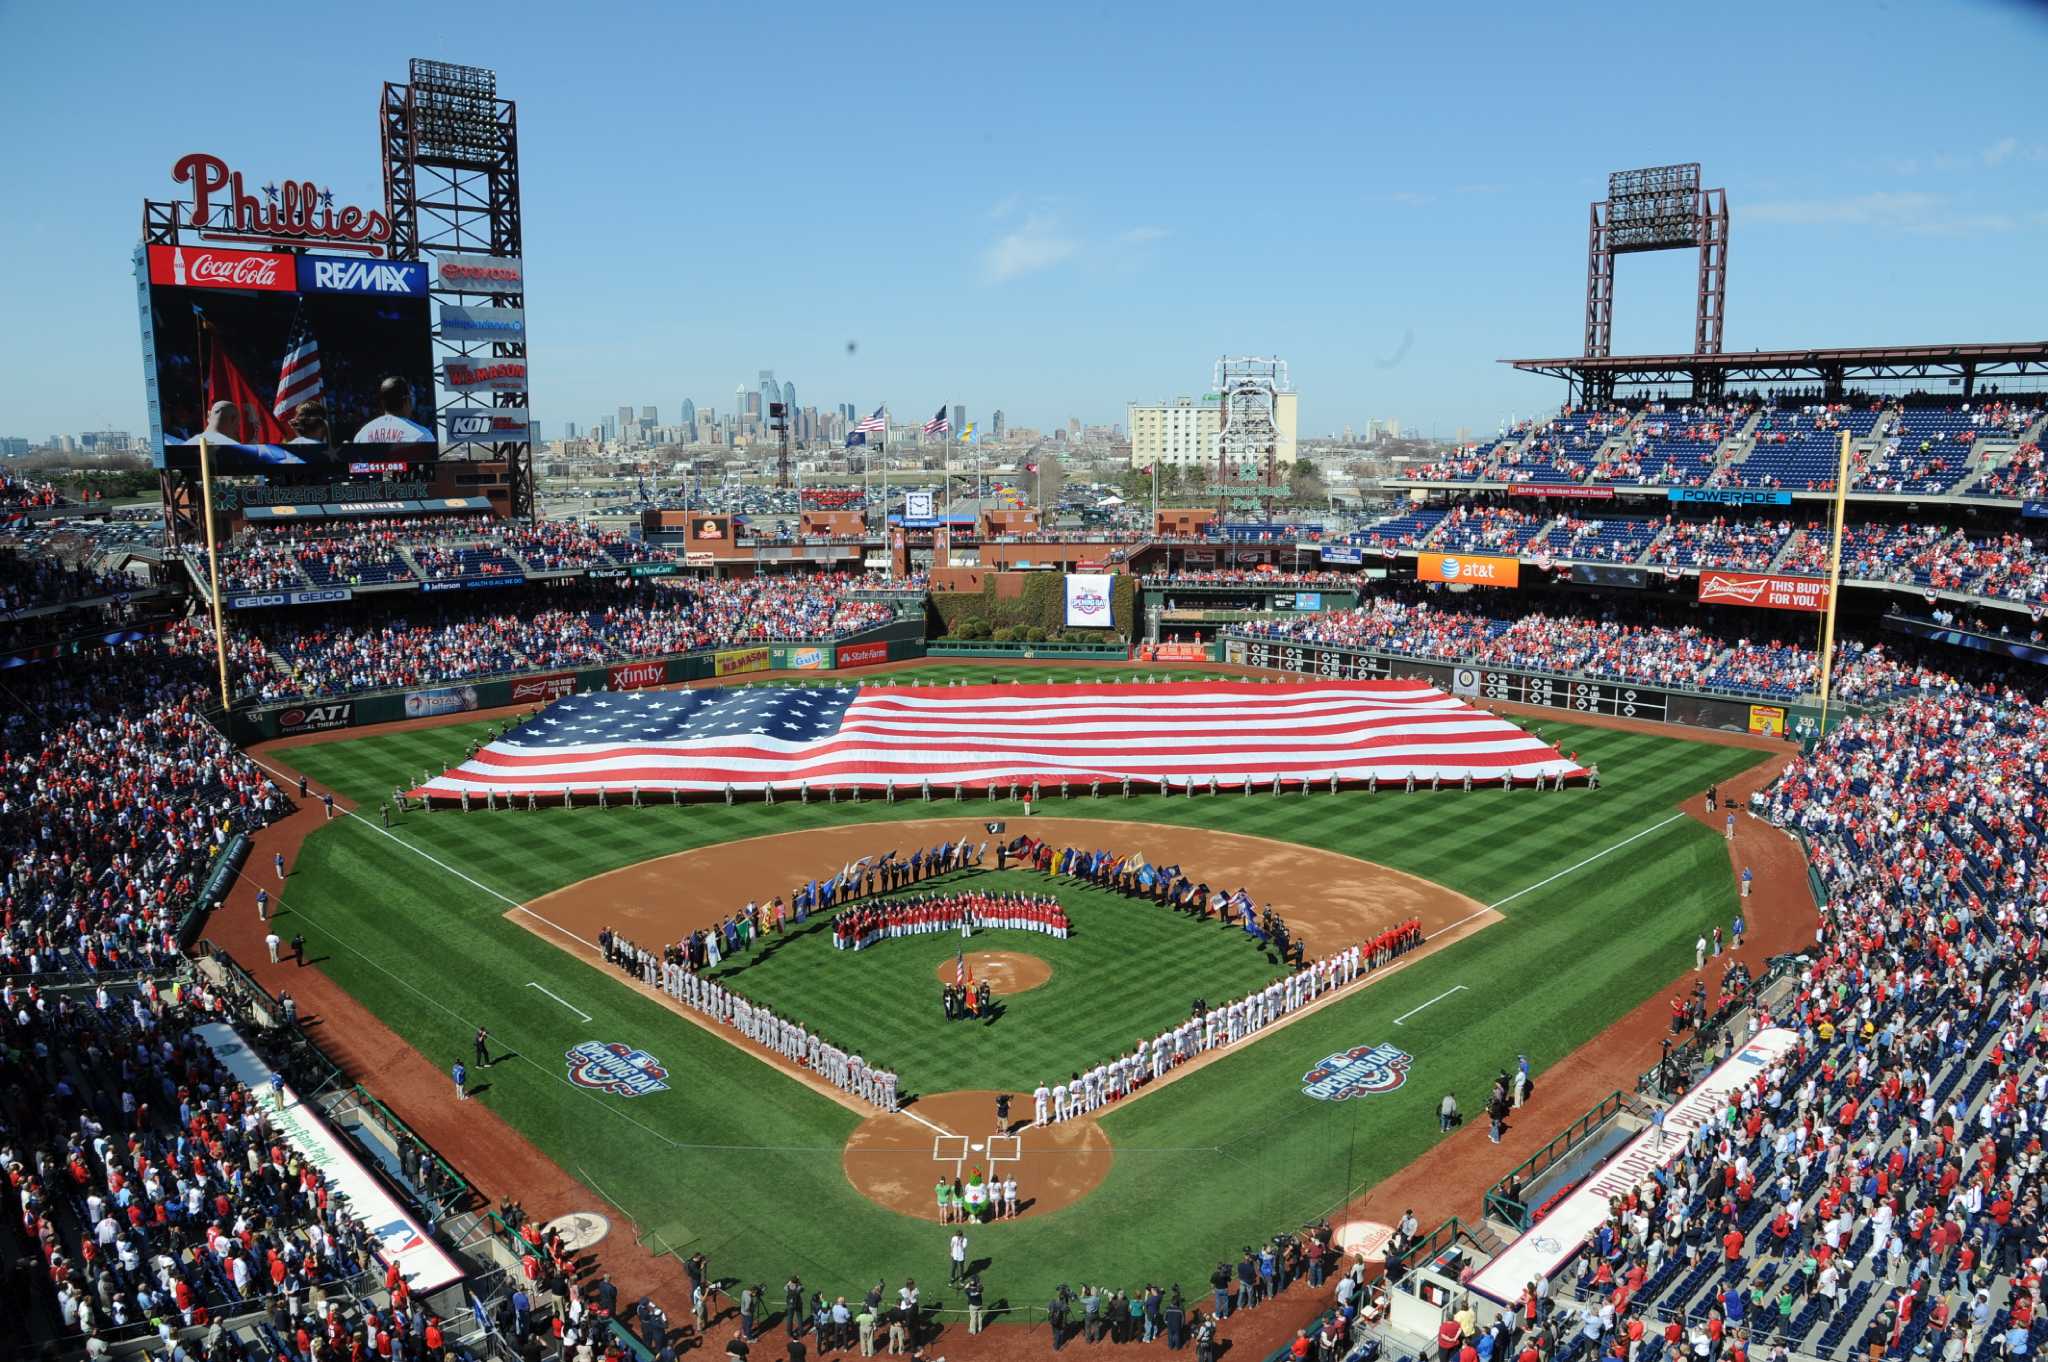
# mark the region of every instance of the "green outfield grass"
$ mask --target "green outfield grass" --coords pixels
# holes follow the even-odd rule
[[[975,872],[930,880],[919,894],[966,885],[991,893],[1053,893],[1068,911],[1071,933],[1065,940],[1025,931],[990,930],[964,942],[957,934],[937,933],[885,940],[855,953],[834,947],[827,920],[816,919],[792,939],[763,946],[712,973],[741,992],[838,1043],[895,1068],[908,1093],[997,1088],[1027,1091],[1126,1052],[1140,1033],[1148,1036],[1185,1019],[1195,996],[1223,1003],[1281,975],[1279,960],[1242,931],[1087,886],[1083,882],[1012,870]],[[1048,983],[1006,1000],[995,1022],[947,1020],[942,1011],[940,974],[962,949],[1007,951],[1039,956],[1054,970]],[[876,998],[897,1000],[901,1006],[876,1007]]]
[[[1438,881],[1502,911],[1505,920],[1104,1118],[1116,1165],[1097,1193],[1065,1211],[979,1232],[992,1297],[1039,1304],[1059,1280],[1200,1282],[1219,1255],[1312,1217],[1410,1162],[1438,1138],[1432,1111],[1447,1089],[1476,1111],[1494,1073],[1526,1052],[1537,1070],[1536,1102],[1521,1118],[1551,1128],[1578,1115],[1543,1103],[1543,1070],[1690,966],[1694,936],[1732,916],[1737,903],[1720,836],[1674,810],[1678,801],[1751,765],[1754,751],[1540,720],[1528,727],[1603,770],[1601,790],[1068,800],[1048,813],[1212,827],[1336,850]],[[484,1023],[521,1058],[492,1068],[483,1098],[558,1161],[600,1187],[658,1247],[709,1253],[718,1273],[771,1282],[794,1270],[829,1290],[852,1290],[882,1274],[942,1281],[945,1237],[936,1226],[880,1210],[853,1191],[841,1168],[843,1141],[859,1119],[505,918],[508,907],[592,874],[691,847],[810,827],[930,816],[933,805],[781,803],[410,815],[388,836],[369,818],[337,821],[313,834],[283,895],[286,921],[339,982],[438,1064],[465,1056],[472,1028]],[[283,755],[372,811],[393,787],[460,760],[486,723],[313,743]],[[1334,1105],[1302,1096],[1301,1075],[1333,1050],[1391,1041],[1415,1057],[1404,1088]],[[585,1039],[643,1045],[670,1067],[671,1091],[627,1101],[570,1086],[562,1052]],[[869,989],[829,1003],[863,1026],[894,1027],[937,1007],[914,946]],[[1060,970],[1095,945],[1085,937],[1035,945]],[[1038,674],[1002,668],[999,679],[1097,678],[1097,673],[1049,668]],[[989,1070],[1022,1085],[1036,1068],[1005,1054]],[[924,678],[986,680],[988,667],[932,666]],[[541,982],[592,1018],[586,1023],[526,983]],[[1129,1016],[1126,1040],[1158,1021]],[[985,1086],[953,1068],[949,1086]]]

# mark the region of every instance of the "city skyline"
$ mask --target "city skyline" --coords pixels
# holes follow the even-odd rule
[[[716,51],[753,33],[748,16],[628,4],[586,17],[515,6],[488,31],[431,22],[405,44],[307,46],[281,30],[246,34],[249,62],[291,66],[300,115],[257,120],[234,101],[187,101],[144,121],[118,100],[65,110],[66,136],[19,139],[16,175],[39,190],[5,221],[7,315],[35,319],[0,336],[0,431],[145,430],[130,260],[143,197],[178,198],[171,161],[206,148],[259,175],[312,177],[346,201],[374,202],[382,189],[371,114],[380,81],[404,78],[407,57],[428,54],[492,67],[519,106],[535,417],[552,430],[614,405],[616,392],[716,394],[750,373],[735,357],[773,354],[802,401],[918,411],[944,401],[1028,427],[1112,423],[1128,404],[1198,394],[1219,354],[1287,353],[1303,393],[1302,431],[1332,432],[1395,412],[1408,428],[1445,435],[1556,407],[1563,386],[1503,369],[1502,356],[1576,353],[1581,343],[1586,208],[1614,169],[1696,158],[1731,197],[1727,348],[2023,339],[2038,328],[2048,289],[2034,258],[2048,219],[2024,194],[2048,162],[2023,76],[2048,55],[2040,9],[1991,3],[1922,11],[1736,6],[1708,30],[1681,12],[1631,14],[1631,47],[1688,54],[1649,94],[1618,99],[1606,82],[1558,78],[1588,62],[1580,32],[1602,9],[1494,13],[1477,47],[1462,16],[1315,5],[1216,45],[1223,9],[1073,13],[1068,19],[910,5],[867,14],[808,7],[776,54],[778,98],[763,99],[746,63],[696,69],[687,120],[659,80],[574,81],[563,74],[682,37]],[[105,87],[130,90],[214,59],[209,35],[240,12],[202,3],[173,12],[126,2],[100,10],[8,10],[0,34],[22,69],[60,69],[67,54],[90,49]],[[1614,322],[1617,354],[1689,349],[1693,259],[1676,253],[1622,261]],[[1009,75],[1000,97],[948,99],[941,119],[921,83],[862,77],[858,100],[833,94],[926,38],[959,43]],[[1940,101],[1870,100],[1854,108],[1860,131],[1821,155],[1784,156],[1786,130],[1834,126],[1841,94],[1812,67],[1881,73],[1905,51]],[[689,172],[696,148],[737,136],[807,171],[799,188],[712,185]],[[1260,165],[1257,193],[1216,182],[1225,213],[1179,168],[1234,161]],[[22,80],[0,92],[11,125],[46,119],[49,90]],[[1223,80],[1266,92],[1257,121],[1203,95]]]

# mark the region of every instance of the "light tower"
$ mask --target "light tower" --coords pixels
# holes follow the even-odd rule
[[[1214,388],[1220,402],[1216,493],[1219,512],[1227,517],[1231,507],[1266,509],[1285,492],[1278,464],[1279,425],[1276,418],[1279,395],[1290,390],[1286,362],[1277,358],[1223,357],[1215,363]]]

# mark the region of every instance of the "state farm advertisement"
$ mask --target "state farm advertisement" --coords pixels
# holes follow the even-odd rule
[[[888,660],[888,646],[885,641],[852,645],[841,645],[836,649],[835,658],[836,666],[840,668],[877,664]]]
[[[1830,600],[1829,585],[1824,579],[1708,571],[1699,576],[1698,598],[1701,603],[1730,604],[1815,613],[1827,611]]]
[[[632,690],[661,685],[665,679],[666,664],[657,660],[616,665],[609,669],[609,687],[614,690]]]
[[[513,682],[511,688],[511,698],[514,703],[548,702],[573,695],[576,688],[576,678],[574,674],[558,674],[548,676],[524,678]]]
[[[1418,580],[1424,581],[1512,588],[1519,584],[1519,562],[1516,558],[1508,557],[1422,553],[1418,555],[1416,575]]]

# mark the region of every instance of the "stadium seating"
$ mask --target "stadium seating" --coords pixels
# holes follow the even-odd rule
[[[1565,560],[1582,560],[1628,564],[1636,561],[1663,529],[1662,522],[1633,518],[1602,518],[1582,519],[1566,516],[1555,521],[1541,539],[1528,547],[1527,552]]]
[[[1664,531],[1642,560],[1649,565],[1683,568],[1710,568],[1755,571],[1768,569],[1794,533],[1790,522],[1717,517],[1709,520],[1666,519]]]
[[[1434,551],[1507,555],[1519,552],[1548,523],[1549,515],[1534,515],[1511,508],[1462,504],[1451,509],[1425,541],[1425,546]]]

